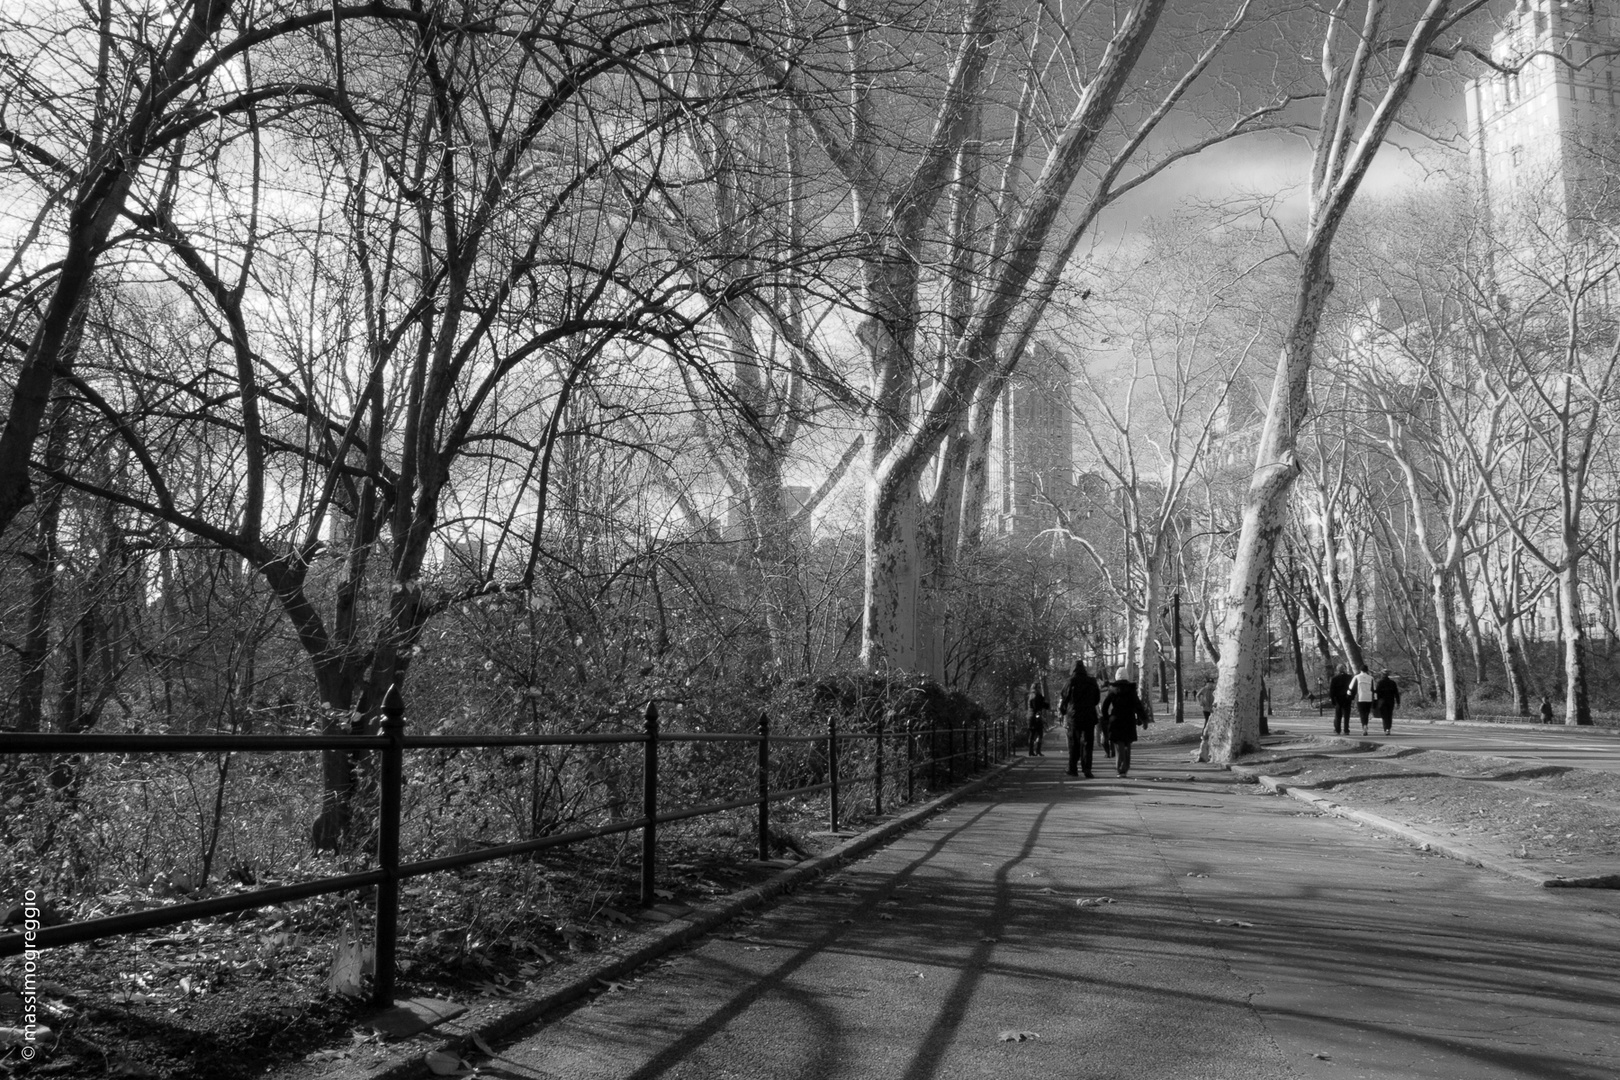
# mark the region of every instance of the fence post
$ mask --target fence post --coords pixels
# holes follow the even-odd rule
[[[760,740],[758,747],[758,791],[759,797],[758,820],[758,857],[763,862],[769,859],[769,730],[770,724],[768,712],[762,711],[758,724]]]
[[[874,815],[881,816],[883,812],[882,806],[884,775],[884,736],[883,715],[881,711],[877,713],[876,724],[876,749],[874,799]]]
[[[839,755],[836,713],[829,716],[828,729],[829,776],[831,783],[829,807],[829,831],[836,833],[839,826]]]
[[[915,795],[914,789],[915,785],[916,767],[915,759],[916,753],[916,734],[909,720],[905,728],[906,766],[906,799],[908,803],[914,801]]]
[[[645,821],[642,840],[641,903],[649,908],[654,903],[657,797],[658,734],[659,730],[657,702],[649,702],[645,714],[645,746],[643,815]]]
[[[374,1003],[381,1007],[392,1006],[395,986],[399,899],[398,881],[400,822],[402,800],[404,708],[397,682],[389,688],[384,700],[380,732],[389,742],[381,751],[379,805],[378,865],[384,876],[377,889],[374,953]]]

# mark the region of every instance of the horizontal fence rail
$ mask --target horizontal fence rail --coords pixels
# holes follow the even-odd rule
[[[841,795],[854,785],[871,785],[873,813],[882,815],[887,743],[904,740],[905,800],[913,800],[918,774],[925,775],[930,789],[948,785],[1009,756],[1013,739],[1006,719],[968,727],[930,727],[885,732],[880,717],[874,731],[840,731],[836,717],[830,718],[825,734],[772,735],[769,714],[761,714],[756,732],[661,732],[656,702],[647,705],[642,732],[560,735],[406,735],[403,711],[392,694],[377,735],[189,735],[0,733],[0,755],[154,754],[195,752],[272,753],[327,751],[370,752],[379,754],[377,868],[78,922],[0,934],[0,957],[131,933],[331,894],[376,888],[374,1000],[391,1005],[395,983],[400,882],[410,879],[484,862],[521,856],[601,837],[641,831],[641,903],[650,907],[655,897],[657,829],[660,825],[752,807],[757,811],[758,858],[770,858],[770,806],[791,799],[827,793],[829,831],[839,831]],[[399,845],[404,789],[404,752],[425,749],[566,746],[588,744],[640,744],[644,746],[642,814],[636,818],[412,862],[400,862]],[[756,793],[744,798],[661,811],[658,804],[659,747],[664,743],[756,743]],[[827,747],[827,781],[788,789],[770,788],[771,746],[782,744],[817,744]],[[861,742],[873,745],[871,774],[842,777],[839,751]]]

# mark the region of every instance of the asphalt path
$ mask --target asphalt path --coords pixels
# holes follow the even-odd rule
[[[1187,762],[1187,747],[1141,748],[1131,780],[1100,772],[1094,781],[1065,778],[1059,755],[1020,760],[1006,777],[834,875],[566,1013],[547,1018],[480,1066],[480,1075],[517,1080],[821,1080],[942,1080],[1026,1077],[1156,1080],[1603,1078],[1620,1077],[1620,893],[1541,889],[1440,857],[1239,782],[1230,772]]]
[[[1353,739],[1482,756],[1501,756],[1534,763],[1620,773],[1620,732],[1586,727],[1428,722],[1397,719],[1389,736],[1383,734],[1376,718],[1367,737],[1360,736],[1358,724],[1354,729]],[[1331,715],[1320,718],[1310,714],[1272,717],[1272,728],[1294,734],[1332,735]]]

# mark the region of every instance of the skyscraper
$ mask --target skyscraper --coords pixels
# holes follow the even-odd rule
[[[988,535],[1028,537],[1055,524],[1057,516],[1045,499],[1064,503],[1073,484],[1074,466],[1073,415],[1071,405],[1073,383],[1068,356],[1045,342],[1034,342],[998,401],[992,427],[986,513]]]
[[[1620,0],[1517,0],[1492,43],[1490,57],[1500,68],[1468,84],[1466,102],[1476,184],[1493,221],[1532,213],[1567,239],[1576,239],[1596,202],[1613,199],[1616,143],[1620,128]]]

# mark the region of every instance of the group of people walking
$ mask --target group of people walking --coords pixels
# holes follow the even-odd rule
[[[1065,718],[1069,755],[1067,775],[1093,777],[1095,743],[1099,728],[1105,757],[1114,759],[1118,776],[1128,776],[1131,763],[1131,748],[1136,739],[1137,728],[1151,724],[1151,717],[1127,668],[1119,668],[1113,681],[1107,681],[1092,676],[1078,659],[1060,696],[1059,713]],[[1029,755],[1042,756],[1046,711],[1050,705],[1041,683],[1037,681],[1030,689]]]
[[[1093,777],[1094,749],[1099,730],[1105,756],[1115,760],[1117,774],[1125,777],[1130,770],[1131,748],[1137,737],[1137,729],[1151,724],[1152,718],[1127,667],[1119,668],[1113,680],[1090,675],[1083,662],[1077,660],[1061,693],[1058,712],[1065,719],[1069,754],[1067,775]],[[1329,696],[1334,706],[1334,734],[1352,734],[1352,707],[1359,718],[1363,735],[1369,731],[1371,717],[1376,711],[1385,734],[1391,733],[1395,709],[1401,699],[1400,688],[1388,670],[1376,679],[1364,663],[1354,675],[1348,666],[1341,666],[1330,681]],[[1030,686],[1028,755],[1043,756],[1046,715],[1051,707],[1043,680],[1037,680]],[[1208,681],[1196,696],[1207,725],[1214,707],[1214,684]]]
[[[1387,670],[1376,680],[1364,662],[1353,676],[1348,665],[1340,667],[1329,683],[1329,695],[1334,708],[1334,734],[1352,734],[1352,705],[1358,714],[1363,735],[1368,733],[1371,715],[1376,710],[1386,734],[1391,732],[1395,708],[1400,702],[1401,697],[1398,685]]]

